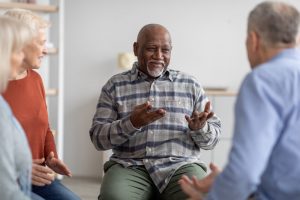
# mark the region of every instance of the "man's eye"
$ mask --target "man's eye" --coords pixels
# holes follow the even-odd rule
[[[163,49],[162,51],[165,53],[169,53],[170,51],[170,49]]]
[[[147,48],[148,51],[155,51],[155,48]]]

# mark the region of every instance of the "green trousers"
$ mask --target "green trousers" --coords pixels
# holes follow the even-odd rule
[[[165,190],[161,194],[157,189],[147,171],[144,166],[137,166],[125,168],[121,165],[113,161],[107,161],[104,166],[105,174],[101,185],[100,194],[97,200],[148,200],[152,199],[159,200],[182,200],[188,198],[181,189],[178,183],[182,175],[186,175],[190,177],[195,176],[201,180],[206,174],[206,168],[198,164],[188,164],[181,167],[174,174]]]

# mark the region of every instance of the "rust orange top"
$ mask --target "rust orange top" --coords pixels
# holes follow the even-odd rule
[[[27,136],[28,141],[31,149],[33,159],[44,158],[46,159],[50,152],[53,151],[57,159],[57,155],[54,138],[49,126],[47,108],[45,96],[45,92],[42,80],[39,74],[33,70],[28,70],[25,78],[17,80],[10,81],[6,90],[3,95],[3,96],[10,106],[15,116],[18,120],[22,126]]]

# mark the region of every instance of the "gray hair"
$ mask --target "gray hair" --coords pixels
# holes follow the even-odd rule
[[[29,27],[32,32],[33,36],[37,36],[40,30],[41,29],[45,29],[49,27],[50,25],[50,23],[46,20],[44,19],[40,16],[33,12],[29,10],[16,8],[12,8],[14,9],[7,10],[4,14],[5,15],[21,21],[21,22],[25,24]]]
[[[0,93],[4,91],[11,74],[11,59],[12,53],[14,53],[22,50],[23,47],[31,40],[32,40],[32,35],[30,30],[28,26],[16,20],[6,16],[0,16]]]
[[[296,45],[299,28],[300,19],[300,15],[298,10],[294,7],[288,4],[281,2],[275,2],[267,1],[259,4],[250,12],[248,20],[248,32],[255,31],[260,36],[265,47],[285,47],[291,45]]]

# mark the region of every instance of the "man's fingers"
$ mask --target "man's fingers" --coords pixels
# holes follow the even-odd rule
[[[192,181],[188,176],[184,175],[180,178],[190,184],[192,184]]]
[[[159,109],[148,113],[147,116],[148,114],[148,119],[152,122],[157,120],[161,118],[165,115],[166,111],[163,109]]]
[[[190,116],[186,115],[185,118],[188,123],[191,123],[192,122],[192,118]]]
[[[196,111],[193,111],[192,115],[191,116],[192,120],[194,118],[199,118],[200,112]]]
[[[205,120],[211,118],[214,114],[215,113],[211,112],[210,111],[211,104],[209,100],[205,105],[204,111],[203,112],[199,112],[195,110],[189,118],[190,120],[187,121],[196,120]]]
[[[197,179],[194,175],[192,178],[193,183],[195,187],[196,188],[202,192],[208,192],[207,177],[205,177],[205,178],[201,180]]]
[[[218,166],[213,163],[210,163],[210,167],[211,171],[216,173],[220,173],[220,171],[219,167],[216,167]]]
[[[208,114],[209,113],[203,112],[201,114],[200,112],[198,119],[201,121],[206,121]]]
[[[207,115],[207,119],[211,118],[212,116],[213,118],[214,112],[211,112]]]
[[[151,106],[150,102],[148,101],[145,102],[145,103],[135,106],[135,109],[146,109],[150,107],[148,106]]]
[[[210,101],[208,101],[205,106],[204,112],[209,113],[210,111],[211,104]]]
[[[140,109],[147,106],[149,103],[149,101],[146,101],[145,103],[135,106],[136,109]]]
[[[189,184],[183,179],[182,178],[179,182],[180,185],[183,191],[193,200],[199,200],[203,199],[200,197],[202,196],[200,192],[196,190],[193,186]]]
[[[204,112],[199,112],[195,111],[190,118],[191,120],[198,121],[198,120],[202,121],[207,119],[210,113]]]
[[[192,180],[195,187],[202,192],[204,192],[203,190],[204,188],[204,184],[200,181],[202,180],[198,181],[200,180],[196,180],[193,178]]]

